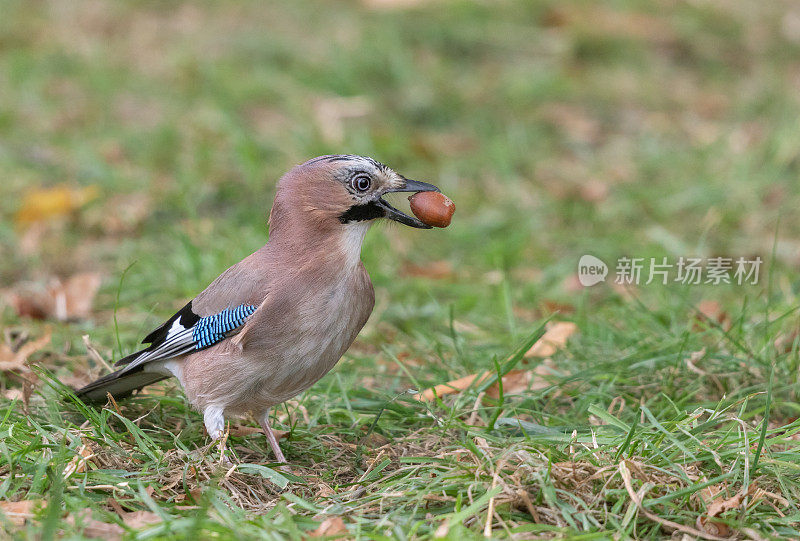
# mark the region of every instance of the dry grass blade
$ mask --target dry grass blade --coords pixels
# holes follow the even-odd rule
[[[645,508],[642,504],[643,494],[639,494],[633,489],[631,473],[626,461],[619,462],[619,471],[623,481],[626,490],[639,511],[641,513],[649,519],[662,525],[667,528],[705,539],[723,541],[728,538],[707,533],[689,526],[682,525],[672,521],[659,517]]]
[[[87,464],[94,455],[91,444],[88,440],[85,440],[78,450],[76,456],[71,459],[64,469],[64,478],[67,479],[76,473],[81,473],[85,471]]]
[[[90,357],[103,366],[110,372],[114,372],[114,369],[103,357],[92,344],[89,335],[84,334],[86,335],[82,335],[82,340],[85,346]]]

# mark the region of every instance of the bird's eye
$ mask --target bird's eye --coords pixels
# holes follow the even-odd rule
[[[371,185],[371,181],[369,177],[363,175],[359,175],[351,180],[351,185],[353,189],[359,192],[365,192],[369,189]]]

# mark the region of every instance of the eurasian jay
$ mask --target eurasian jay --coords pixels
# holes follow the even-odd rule
[[[435,185],[407,179],[372,158],[350,155],[329,155],[315,158],[293,168],[279,180],[269,219],[269,239],[264,246],[226,270],[190,302],[142,340],[149,346],[116,362],[123,368],[100,378],[75,393],[86,402],[104,402],[109,394],[117,399],[126,397],[143,387],[169,377],[176,377],[193,407],[202,412],[207,433],[215,440],[223,436],[226,417],[252,413],[258,418],[278,462],[286,462],[269,422],[269,409],[306,390],[333,368],[364,326],[374,306],[374,293],[370,278],[360,259],[362,242],[369,227],[377,218],[386,218],[417,228],[431,227],[393,207],[381,197],[388,192],[440,191]]]

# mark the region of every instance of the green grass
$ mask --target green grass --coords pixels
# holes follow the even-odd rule
[[[327,516],[342,516],[352,538],[481,538],[488,519],[494,537],[668,538],[675,523],[689,533],[707,513],[702,489],[725,489],[724,497],[759,488],[718,519],[742,538],[800,537],[800,453],[798,323],[800,228],[800,102],[797,91],[800,39],[790,2],[665,3],[645,2],[424,2],[416,7],[374,10],[357,3],[84,2],[74,5],[0,0],[0,286],[15,291],[18,283],[96,269],[105,276],[91,319],[67,324],[20,318],[7,302],[0,315],[7,340],[53,332],[52,344],[32,357],[35,388],[29,404],[0,397],[0,501],[42,500],[23,527],[0,519],[3,534],[22,539],[92,536],[89,520],[123,523],[111,500],[126,512],[149,511],[162,520],[124,529],[127,538],[301,538]],[[70,400],[62,385],[100,371],[82,343],[84,333],[108,360],[134,350],[140,338],[230,265],[262,245],[275,180],[293,164],[323,153],[370,154],[409,177],[436,183],[459,207],[451,227],[429,232],[379,225],[368,234],[362,255],[376,289],[376,310],[355,344],[332,373],[274,414],[294,475],[277,473],[263,435],[230,436],[239,467],[228,469],[174,382],[102,410]],[[613,263],[618,257],[759,256],[765,261],[759,285],[645,285],[623,292],[607,284],[581,290],[572,286],[579,257],[587,252]],[[574,321],[580,331],[553,358],[551,383],[526,393],[479,399],[480,386],[424,405],[407,392],[501,366],[549,318]],[[38,242],[13,218],[30,188],[97,186],[100,196],[69,215],[43,224]],[[363,111],[333,127],[318,113],[345,96]],[[81,447],[94,453],[87,470],[64,475]],[[703,300],[720,304],[721,323],[695,315]],[[0,373],[3,395],[22,386],[19,373]],[[414,270],[436,262],[446,270],[439,278]],[[534,370],[540,360],[530,358],[515,367]]]

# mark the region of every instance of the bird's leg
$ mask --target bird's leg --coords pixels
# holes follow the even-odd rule
[[[214,440],[220,439],[223,435],[225,422],[224,417],[224,408],[217,406],[207,406],[203,412],[205,427],[210,437]]]
[[[226,447],[227,437],[224,428],[225,428],[224,409],[218,406],[209,406],[203,411],[204,419],[204,424],[209,435],[213,440],[218,441],[218,445],[220,453],[220,462],[232,462],[226,457],[227,445]]]
[[[273,451],[277,462],[283,463],[287,462],[280,448],[276,437],[269,423],[269,409],[267,409],[260,419],[260,424]],[[288,470],[288,466],[282,466],[281,469]]]

